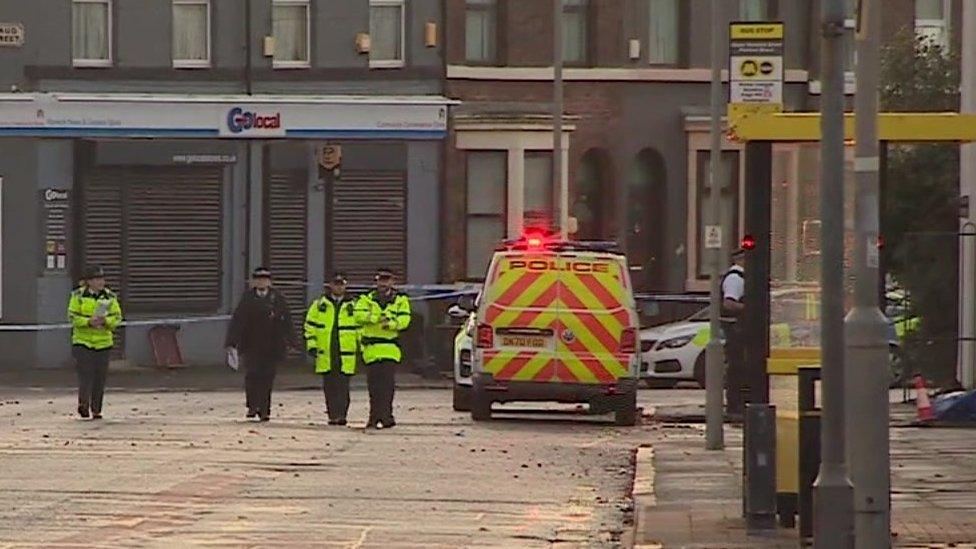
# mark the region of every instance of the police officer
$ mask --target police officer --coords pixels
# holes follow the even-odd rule
[[[238,349],[245,372],[247,418],[259,417],[261,421],[270,421],[271,395],[278,364],[285,359],[288,346],[295,341],[294,330],[289,309],[284,296],[272,287],[272,274],[267,268],[259,267],[252,272],[252,288],[245,292],[234,312],[228,331],[225,344],[228,349]]]
[[[742,381],[745,365],[745,346],[740,320],[746,308],[744,300],[745,286],[745,273],[743,265],[745,251],[739,248],[731,255],[732,265],[722,279],[722,327],[725,338],[725,352],[728,369],[726,402],[730,414],[742,414]]]
[[[114,331],[122,320],[122,313],[118,298],[114,292],[106,287],[105,275],[101,267],[91,266],[85,269],[81,286],[72,292],[68,306],[68,316],[72,326],[72,347],[79,383],[77,413],[83,418],[101,419],[103,399],[111,350],[114,345]]]
[[[392,428],[396,423],[393,414],[393,403],[395,388],[395,366],[402,361],[402,353],[399,340],[399,334],[409,327],[411,316],[410,304],[408,298],[394,289],[394,273],[388,269],[379,269],[376,274],[376,289],[360,297],[355,308],[356,320],[362,327],[362,354],[366,367],[370,406],[369,418],[367,428]]]
[[[355,375],[358,357],[359,337],[359,325],[355,317],[354,300],[346,294],[347,280],[344,274],[338,272],[333,278],[326,293],[311,304],[307,312],[304,328],[307,352],[315,361],[315,372],[322,375],[322,382],[328,416],[330,425],[346,425],[350,398],[349,388],[351,377]]]

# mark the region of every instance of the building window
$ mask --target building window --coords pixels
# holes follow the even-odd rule
[[[698,279],[706,278],[708,274],[709,258],[702,240],[705,226],[719,223],[714,217],[710,207],[710,200],[712,188],[710,178],[710,151],[697,151],[697,187],[696,198],[697,218],[696,241],[697,259],[696,274]],[[731,227],[734,235],[738,235],[739,219],[739,153],[735,151],[723,151],[720,162],[721,170],[720,181],[722,185],[720,198],[721,208],[721,225],[727,228]],[[737,237],[733,237],[733,242],[739,241]]]
[[[649,21],[648,54],[650,64],[673,65],[678,64],[679,46],[679,7],[678,0],[649,0]]]
[[[310,17],[308,0],[273,0],[272,13],[272,33],[275,40],[273,63],[274,68],[307,68],[310,64]]]
[[[739,21],[765,21],[770,17],[769,12],[769,0],[739,0],[738,13],[738,17]]]
[[[915,29],[918,36],[928,39],[930,44],[946,48],[948,47],[949,29],[949,15],[951,11],[950,0],[915,0]]]
[[[190,68],[209,67],[211,42],[210,31],[210,0],[173,0],[172,13],[172,23],[173,29],[172,42],[173,66],[179,68]]]
[[[371,39],[370,60],[370,67],[395,68],[404,66],[404,41],[405,29],[404,4],[403,0],[370,0],[370,35]]]
[[[467,0],[465,29],[466,57],[467,62],[482,63],[490,63],[496,61],[496,40],[497,6],[495,0]]]
[[[549,227],[555,225],[553,201],[552,156],[551,152],[526,152],[524,162],[524,226],[529,227]]]
[[[88,67],[111,66],[112,62],[112,7],[111,0],[72,0],[72,45],[73,65],[79,67]]]
[[[563,12],[562,16],[563,26],[563,61],[570,64],[582,64],[587,61],[588,39],[588,0],[563,0]]]
[[[466,277],[472,279],[484,278],[495,246],[505,238],[506,225],[507,161],[507,151],[472,151],[467,153],[467,209],[466,232]]]

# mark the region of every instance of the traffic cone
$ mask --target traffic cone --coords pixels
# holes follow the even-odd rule
[[[914,380],[917,396],[916,400],[917,404],[917,420],[923,422],[932,421],[934,416],[930,400],[926,390],[924,378],[918,374],[914,376]]]

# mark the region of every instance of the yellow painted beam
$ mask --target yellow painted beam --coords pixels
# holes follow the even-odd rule
[[[949,113],[879,113],[878,132],[881,141],[921,142],[976,142],[976,114]],[[756,112],[737,116],[733,113],[730,119],[730,133],[733,140],[744,141],[806,142],[820,141],[820,113],[787,113],[777,114]],[[849,113],[845,117],[845,139],[854,140],[854,115]]]

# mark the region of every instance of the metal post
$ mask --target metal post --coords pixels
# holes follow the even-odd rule
[[[724,0],[712,0],[711,97],[710,187],[709,204],[713,222],[722,228],[722,244],[718,250],[711,250],[710,266],[711,286],[710,311],[710,337],[706,349],[706,450],[719,450],[724,449],[723,413],[724,364],[720,330],[721,290],[722,268],[729,249],[728,242],[732,232],[722,223],[721,198],[721,187],[726,184],[721,178],[722,127],[723,88],[721,78],[722,60],[722,47],[728,27]]]
[[[855,238],[854,257],[854,307],[846,319],[846,384],[848,456],[852,481],[854,485],[855,537],[856,548],[881,549],[891,546],[889,503],[890,486],[888,385],[890,374],[886,335],[886,320],[879,308],[879,278],[880,256],[878,244],[880,217],[880,195],[879,184],[880,154],[877,130],[881,17],[880,0],[860,0],[856,38],[857,50],[855,114],[856,132],[855,170],[856,180],[854,223]]]
[[[843,264],[844,254],[844,192],[843,188],[844,150],[844,66],[845,0],[822,0],[822,52],[821,75],[823,93],[821,100],[821,200],[820,204],[822,252],[821,279],[822,292],[821,339],[823,420],[821,465],[815,488],[815,547],[822,549],[845,549],[853,547],[853,488],[848,477],[845,447],[844,312]]]
[[[961,236],[961,240],[959,293],[960,305],[960,340],[957,374],[960,382],[967,389],[976,388],[976,252],[974,252],[976,236]],[[976,113],[976,2],[963,2],[962,60],[961,112]],[[976,144],[961,145],[960,166],[960,192],[963,197],[968,197],[970,203],[968,215],[961,219],[961,233],[972,233],[976,218]]]
[[[553,67],[554,71],[553,80],[553,151],[552,155],[553,193],[553,222],[559,224],[560,236],[565,241],[568,237],[568,185],[563,176],[563,116],[564,104],[563,71],[564,54],[563,49],[563,0],[553,0],[553,31],[554,37],[553,50],[554,54]]]

